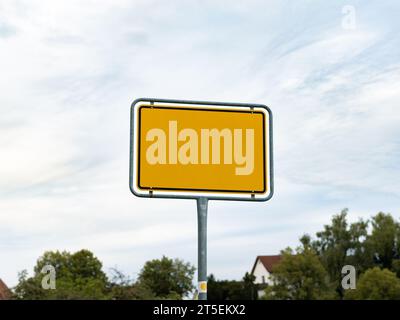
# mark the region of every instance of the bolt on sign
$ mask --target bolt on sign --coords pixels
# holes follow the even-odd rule
[[[208,102],[150,99],[143,98],[134,101],[131,108],[130,188],[135,195],[142,197],[181,198],[193,198],[206,197],[207,199],[265,201],[270,199],[273,193],[272,116],[270,109],[264,105],[252,104]]]

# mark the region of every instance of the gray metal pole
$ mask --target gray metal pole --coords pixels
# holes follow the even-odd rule
[[[198,227],[198,288],[199,292],[198,299],[201,300],[207,300],[207,219],[208,203],[208,199],[204,197],[199,197],[197,200]]]

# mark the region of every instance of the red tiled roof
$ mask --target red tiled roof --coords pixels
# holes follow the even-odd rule
[[[0,300],[5,300],[10,299],[11,295],[11,293],[10,291],[3,281],[0,278]]]
[[[282,258],[281,255],[265,255],[263,256],[257,256],[251,272],[253,275],[254,270],[258,260],[260,260],[262,264],[263,264],[267,271],[271,273],[272,271],[273,266],[280,262],[281,258]]]

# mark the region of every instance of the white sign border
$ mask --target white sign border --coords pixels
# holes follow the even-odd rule
[[[272,112],[267,106],[259,104],[212,102],[202,101],[174,100],[147,98],[139,98],[134,101],[131,106],[130,152],[130,171],[129,184],[131,192],[138,197],[155,198],[194,199],[204,197],[210,200],[226,200],[249,201],[266,201],[272,198],[274,188],[273,181],[273,159],[272,136]],[[249,111],[249,109],[263,112],[265,116],[265,130],[266,138],[265,159],[267,159],[266,170],[267,171],[266,188],[267,192],[262,194],[256,193],[243,193],[212,191],[181,191],[173,190],[169,191],[165,190],[142,190],[136,185],[137,177],[138,157],[137,153],[138,149],[138,112],[141,105],[150,105],[161,107],[174,106],[175,108],[177,104],[183,108],[191,108],[196,107],[204,109],[210,108],[211,109],[232,109]]]

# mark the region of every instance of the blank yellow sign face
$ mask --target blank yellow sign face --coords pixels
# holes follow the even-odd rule
[[[267,111],[257,108],[235,108],[231,107],[171,104],[152,104],[143,102],[136,108],[134,138],[136,152],[134,162],[135,170],[134,185],[141,192],[183,193],[188,192],[192,194],[200,193],[245,194],[249,196],[261,195],[269,193],[268,148],[267,133],[269,129],[267,119],[269,115]]]

